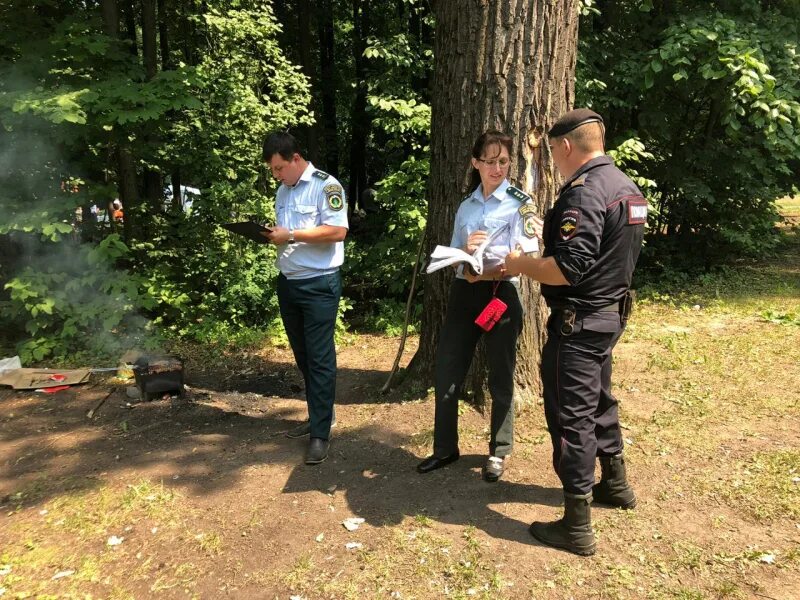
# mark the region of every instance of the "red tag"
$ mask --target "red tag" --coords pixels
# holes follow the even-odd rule
[[[490,331],[499,320],[506,310],[507,306],[503,301],[496,297],[493,297],[475,320],[475,324],[477,325],[485,331]]]
[[[71,385],[60,385],[62,386],[57,386],[37,389],[36,391],[45,393],[52,394],[65,390],[70,389]]]

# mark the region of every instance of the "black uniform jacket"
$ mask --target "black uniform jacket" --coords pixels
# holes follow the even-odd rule
[[[572,305],[579,311],[593,312],[620,301],[630,286],[634,268],[640,253],[647,216],[647,202],[638,188],[625,174],[616,167],[609,156],[601,156],[588,161],[570,177],[560,189],[557,201],[545,216],[543,231],[544,258],[552,255],[570,286],[541,285],[541,291],[548,305],[554,308]]]

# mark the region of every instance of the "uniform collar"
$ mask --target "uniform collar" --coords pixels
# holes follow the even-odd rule
[[[489,199],[494,197],[500,202],[507,198],[506,191],[510,185],[509,180],[504,179],[498,187],[490,194]],[[488,199],[484,199],[481,184],[479,184],[471,195],[472,199],[482,202],[486,202]]]
[[[559,191],[559,194],[569,187],[577,179],[590,170],[602,165],[614,164],[613,160],[608,155],[604,155],[592,159],[586,162],[571,175],[564,183]]]
[[[301,175],[298,181],[303,181],[307,182],[310,181],[316,169],[313,164],[309,160],[307,167]]]

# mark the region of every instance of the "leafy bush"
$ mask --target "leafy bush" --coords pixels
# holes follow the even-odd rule
[[[800,79],[798,7],[790,3],[762,3],[751,0],[735,3],[621,2],[600,12],[586,1],[578,73],[578,103],[591,105],[606,116],[610,146],[636,137],[648,153],[637,153],[635,175],[657,183],[646,189],[653,209],[644,262],[657,269],[684,268],[696,265],[707,268],[732,256],[761,254],[773,250],[780,240],[770,232],[776,218],[775,200],[791,190],[800,154]]]
[[[23,322],[28,337],[21,342],[17,349],[23,364],[40,361],[45,358],[74,362],[78,351],[91,358],[115,359],[126,349],[135,346],[147,346],[157,342],[149,322],[142,314],[155,303],[143,291],[144,280],[114,266],[129,252],[117,235],[111,235],[95,246],[79,245],[66,241],[60,242],[58,255],[52,254],[52,241],[38,247],[38,254],[4,286],[10,293],[10,300],[3,308],[2,318]]]

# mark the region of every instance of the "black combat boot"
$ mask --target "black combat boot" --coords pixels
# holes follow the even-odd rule
[[[622,453],[611,457],[599,457],[602,473],[600,482],[593,486],[592,494],[596,503],[602,504],[625,509],[633,509],[637,503],[634,492],[627,482],[625,462]]]
[[[534,522],[529,529],[530,533],[539,541],[546,545],[566,550],[585,557],[594,554],[596,546],[594,534],[591,525],[591,511],[590,506],[592,499],[592,493],[581,495],[571,494],[564,492],[565,501],[564,516],[560,520],[548,523]]]

